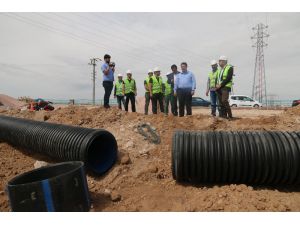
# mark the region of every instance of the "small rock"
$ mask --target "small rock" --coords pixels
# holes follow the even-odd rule
[[[158,172],[158,168],[154,165],[153,165],[149,167],[148,170],[150,173],[157,173]]]
[[[5,174],[0,174],[0,177],[5,177]]]
[[[128,153],[124,154],[121,158],[120,163],[123,165],[130,164],[131,162],[131,160]]]
[[[149,150],[144,148],[145,149],[140,150],[139,153],[140,155],[144,155],[149,154]]]
[[[112,201],[115,202],[117,202],[121,200],[121,196],[118,192],[114,191],[113,191],[110,196]]]
[[[253,187],[252,186],[248,186],[248,190],[253,191]]]
[[[49,163],[42,161],[36,161],[34,164],[34,168],[36,169],[50,165],[49,164]]]
[[[120,132],[125,132],[125,128],[121,127],[123,128],[120,128]]]
[[[129,141],[125,144],[125,148],[134,148],[135,146],[134,142],[133,141]]]
[[[4,195],[4,191],[0,191],[0,195]]]
[[[138,133],[138,129],[136,128],[135,127],[134,132]]]
[[[111,193],[111,190],[109,189],[105,189],[104,191],[104,195],[108,197],[110,197]]]

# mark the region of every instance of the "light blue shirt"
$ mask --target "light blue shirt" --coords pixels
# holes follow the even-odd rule
[[[105,63],[101,66],[101,69],[103,73],[103,81],[112,81],[113,83],[114,79],[114,71],[110,68],[109,68],[109,64]],[[108,75],[105,75],[104,73],[104,69],[105,71],[108,67],[109,69],[109,71]]]
[[[174,92],[176,93],[178,89],[191,89],[189,90],[194,91],[196,88],[196,81],[193,73],[189,71],[185,72],[182,72],[178,74],[177,74],[174,86]]]

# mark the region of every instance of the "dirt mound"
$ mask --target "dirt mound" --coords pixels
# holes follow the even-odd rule
[[[300,200],[299,187],[287,188],[254,187],[243,185],[230,185],[212,186],[208,185],[194,186],[187,184],[178,184],[173,180],[171,170],[171,146],[173,132],[178,129],[191,130],[300,130],[300,117],[298,113],[299,107],[291,109],[277,115],[242,118],[231,121],[223,119],[210,117],[208,108],[206,114],[199,114],[181,118],[170,116],[166,117],[162,114],[145,116],[139,113],[127,113],[116,108],[107,109],[96,107],[89,107],[70,106],[50,112],[32,112],[16,110],[8,110],[1,113],[7,115],[64,124],[93,128],[105,128],[114,134],[117,140],[119,148],[119,161],[106,175],[99,177],[88,175],[88,182],[93,206],[92,211],[300,211]],[[4,191],[7,181],[16,175],[32,169],[36,160],[52,162],[49,158],[23,150],[19,150],[4,143],[0,143],[0,164],[1,168],[0,177],[0,192]],[[142,123],[148,123],[154,128],[161,139],[161,143],[158,145],[151,143],[138,133],[137,126]],[[3,193],[0,197],[0,211],[9,211],[7,194]]]
[[[23,102],[19,101],[16,99],[12,97],[2,94],[0,94],[0,106],[8,108],[19,108],[25,105]]]

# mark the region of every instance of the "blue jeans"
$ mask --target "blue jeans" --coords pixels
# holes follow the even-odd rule
[[[211,107],[211,113],[215,115],[216,114],[217,100],[217,95],[216,91],[210,91],[210,95]]]

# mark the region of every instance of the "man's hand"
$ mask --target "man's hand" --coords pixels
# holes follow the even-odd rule
[[[217,85],[216,86],[216,90],[220,89],[221,85],[219,84]]]
[[[209,91],[206,91],[206,96],[208,96]]]
[[[192,97],[195,93],[195,91],[191,91],[191,92]]]

